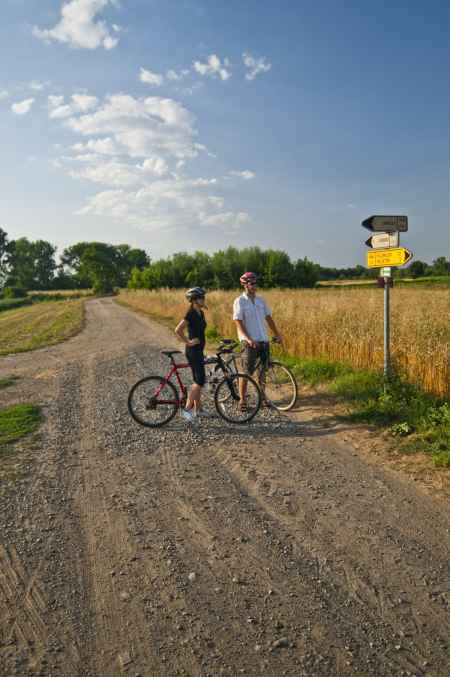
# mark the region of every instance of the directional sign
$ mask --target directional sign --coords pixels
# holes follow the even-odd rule
[[[385,215],[374,215],[364,220],[361,225],[371,231],[378,232],[396,232],[394,231],[405,232],[408,230],[408,217],[404,215],[389,216]]]
[[[406,264],[413,256],[412,252],[405,248],[391,248],[393,249],[375,250],[367,252],[367,267],[372,268],[378,268],[386,266],[401,266]]]
[[[366,240],[365,244],[369,247],[375,249],[395,248],[399,246],[399,232],[385,233],[380,232],[373,235]]]

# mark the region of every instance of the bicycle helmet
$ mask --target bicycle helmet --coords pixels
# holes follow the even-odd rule
[[[188,300],[191,301],[195,300],[199,298],[204,298],[206,294],[206,292],[203,288],[199,287],[193,287],[186,292],[185,295]]]
[[[257,281],[257,277],[255,273],[251,272],[245,272],[240,278],[240,282],[243,286],[244,285],[248,283],[256,283]]]

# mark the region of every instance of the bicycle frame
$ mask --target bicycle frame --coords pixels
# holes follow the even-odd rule
[[[187,389],[180,377],[178,371],[189,367],[189,363],[176,363],[172,361],[172,365],[169,371],[165,376],[163,381],[155,393],[154,398],[156,399],[167,382],[171,381],[174,374],[175,374],[181,394],[181,398],[178,398],[177,401],[169,400],[158,400],[158,404],[176,404],[177,406],[181,406],[182,402],[186,399],[187,395]]]

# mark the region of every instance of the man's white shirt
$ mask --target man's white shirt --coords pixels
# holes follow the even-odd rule
[[[271,315],[271,311],[262,297],[255,296],[253,300],[244,292],[242,295],[235,299],[233,305],[233,320],[241,320],[245,327],[247,333],[250,338],[255,341],[269,341],[266,326],[266,317]],[[238,336],[239,340],[245,340],[245,337],[238,326]]]

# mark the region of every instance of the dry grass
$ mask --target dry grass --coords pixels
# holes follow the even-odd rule
[[[54,297],[55,299],[62,298],[82,298],[91,296],[95,295],[92,289],[76,289],[74,290],[59,290],[37,291],[31,291],[27,292],[27,296],[38,296],[36,297],[43,296],[50,298]]]
[[[262,292],[272,310],[274,318],[284,337],[287,350],[293,356],[309,358],[321,358],[348,363],[357,368],[381,370],[383,366],[383,292],[379,289],[324,289],[320,290],[272,290]],[[391,350],[395,365],[412,382],[418,384],[427,391],[440,395],[450,396],[450,289],[395,288],[391,296]],[[145,291],[122,291],[119,300],[154,317],[174,321],[184,316],[186,307],[183,291],[171,290]],[[214,291],[207,295],[207,316],[209,327],[215,326],[222,336],[235,336],[235,328],[231,316],[232,303],[237,292]]]
[[[27,351],[61,342],[78,332],[82,328],[84,315],[82,300],[66,301],[44,302],[4,312],[0,316],[0,355]]]

